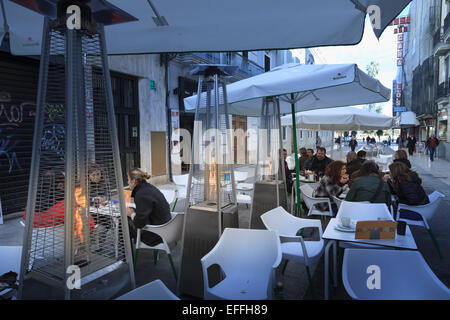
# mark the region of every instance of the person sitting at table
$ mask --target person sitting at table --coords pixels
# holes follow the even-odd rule
[[[397,150],[395,153],[393,162],[395,163],[397,162],[401,162],[407,165],[408,168],[411,168],[411,164],[409,160],[408,161],[408,156],[405,150]]]
[[[391,205],[391,193],[388,184],[384,181],[380,175],[379,167],[374,161],[366,160],[362,165],[360,171],[360,176],[352,182],[350,189],[345,199],[345,201],[357,202],[368,201],[372,203],[386,203],[389,209]]]
[[[327,166],[325,175],[322,178],[319,183],[319,185],[314,191],[312,196],[320,198],[327,197],[331,199],[332,195],[338,197],[341,193],[348,189],[348,184],[349,177],[346,171],[346,164],[342,161],[333,161]],[[319,211],[329,211],[328,204],[324,203],[320,203],[315,205]],[[338,209],[334,202],[332,200],[331,204],[333,213],[336,214]]]
[[[313,156],[310,160],[306,162],[304,167],[305,171],[313,171],[315,175],[316,176],[320,178],[321,177],[325,174],[325,171],[327,167],[333,160],[327,157],[326,154],[326,149],[322,147],[319,147],[315,156]]]
[[[401,162],[396,162],[389,165],[390,172],[390,176],[386,174],[385,179],[391,188],[392,193],[396,195],[398,199],[398,203],[401,203],[409,205],[423,205],[429,203],[429,199],[425,191],[421,185],[422,181],[418,174],[414,171],[410,170],[405,163]]]
[[[304,170],[304,166],[305,162],[309,159],[306,148],[302,147],[304,148],[300,148],[300,155],[298,163],[299,165],[299,171],[303,171]]]
[[[64,170],[55,168],[47,171],[39,178],[42,189],[39,190],[39,201],[36,201],[33,228],[44,228],[60,226],[64,224],[65,206],[65,193],[64,189],[65,185],[65,181]],[[94,221],[90,216],[89,220],[90,228],[90,233],[92,234],[94,227]],[[26,220],[27,208],[25,208],[23,219]],[[74,214],[78,212],[74,207]],[[74,224],[78,223],[75,219]],[[77,205],[75,202],[75,208]]]
[[[283,149],[283,159],[284,171],[286,183],[287,192],[291,195],[293,182],[292,173],[290,169],[289,169],[287,161],[286,162],[287,156],[287,150],[285,149]],[[283,173],[281,165],[278,170],[279,179],[281,179]],[[295,173],[295,168],[294,171]]]
[[[133,168],[128,173],[128,184],[132,192],[136,208],[127,207],[127,212],[130,233],[130,237],[135,240],[137,236],[136,228],[142,228],[149,224],[152,225],[161,225],[171,220],[170,206],[163,194],[159,189],[146,181],[152,176],[138,168]],[[141,241],[150,246],[154,246],[162,242],[160,235],[147,231],[141,231]]]
[[[346,157],[347,161],[346,168],[347,170],[347,174],[351,176],[355,171],[360,170],[360,169],[362,165],[361,161],[358,158],[356,153],[352,151],[348,152]]]
[[[366,158],[367,152],[363,150],[359,150],[357,153],[357,158],[361,163],[361,164],[365,162],[366,160]]]
[[[89,183],[89,190],[91,203],[95,204],[97,206],[103,203],[108,200],[109,200],[110,196],[108,193],[105,175],[103,171],[99,165],[94,163],[90,163],[88,167]]]

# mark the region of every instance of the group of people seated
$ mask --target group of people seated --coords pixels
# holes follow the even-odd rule
[[[143,228],[146,224],[159,225],[171,220],[170,206],[161,191],[147,181],[151,176],[137,167],[128,172],[128,185],[131,190],[131,197],[134,198],[135,208],[127,207],[128,225],[131,241],[136,240],[137,228]],[[75,185],[74,200],[74,229],[77,229],[81,214],[86,211],[91,236],[95,228],[103,230],[98,232],[99,242],[100,252],[106,237],[106,232],[112,228],[113,224],[111,216],[101,214],[96,210],[90,209],[106,205],[112,200],[111,189],[104,170],[98,165],[93,163],[88,166],[87,198],[81,185]],[[41,186],[35,208],[33,228],[42,228],[62,226],[65,222],[65,177],[63,168],[55,168],[43,171],[39,178]],[[141,238],[145,244],[153,246],[163,241],[159,236],[143,230]],[[26,220],[27,207],[22,218]],[[90,201],[86,207],[86,200]]]
[[[389,168],[389,172],[382,172],[376,162],[371,160],[366,160],[366,152],[361,149],[358,153],[350,152],[347,155],[347,162],[339,161],[331,161],[326,167],[324,173],[313,166],[312,170],[320,177],[319,185],[314,191],[313,196],[322,198],[327,197],[332,200],[332,196],[339,197],[344,191],[348,190],[345,201],[361,202],[366,201],[373,203],[384,203],[389,207],[393,206],[395,213],[399,202],[410,205],[421,205],[429,203],[429,199],[422,186],[422,181],[417,173],[411,169],[411,165],[404,150],[398,150],[395,154],[395,158]],[[324,211],[329,211],[328,204],[324,203],[316,205],[319,210]],[[333,201],[331,209],[335,215],[338,209]],[[393,203],[391,195],[395,195],[397,200]]]
[[[301,148],[299,163],[301,172],[306,173],[312,172],[319,179],[319,183],[312,196],[321,198],[328,197],[331,201],[333,196],[338,198],[343,193],[348,191],[344,201],[362,202],[367,201],[373,203],[384,203],[389,207],[393,206],[395,213],[399,202],[410,205],[421,205],[429,203],[429,199],[422,186],[422,182],[418,174],[411,169],[411,164],[408,159],[407,153],[403,150],[396,151],[393,162],[389,167],[389,172],[382,172],[376,162],[366,159],[366,153],[363,149],[356,153],[352,151],[347,154],[346,161],[334,161],[327,157],[325,148],[318,148],[316,155],[308,156],[306,148]],[[326,203],[316,204],[317,209],[324,211],[331,210]],[[338,209],[336,205],[332,200],[332,212],[336,214]],[[397,200],[392,202],[392,194]]]

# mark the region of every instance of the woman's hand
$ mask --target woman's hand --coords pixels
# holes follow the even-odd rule
[[[390,175],[388,174],[386,174],[383,176],[383,180],[386,182],[388,182],[390,179]]]

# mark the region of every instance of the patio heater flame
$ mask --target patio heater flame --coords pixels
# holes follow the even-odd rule
[[[211,162],[211,164],[209,170],[209,191],[208,200],[210,200],[210,202],[217,202],[217,195],[216,197],[217,189],[216,181],[217,179],[216,164],[215,157],[212,157]]]

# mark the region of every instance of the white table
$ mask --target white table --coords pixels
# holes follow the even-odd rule
[[[396,232],[395,239],[380,239],[376,240],[364,239],[355,239],[355,232],[345,232],[336,230],[335,227],[339,222],[337,218],[332,218],[326,228],[322,236],[323,239],[328,241],[325,247],[325,262],[324,264],[325,272],[324,276],[325,280],[324,300],[328,300],[328,289],[329,279],[328,268],[329,250],[332,245],[333,247],[333,255],[334,287],[337,287],[337,275],[336,252],[338,241],[351,242],[355,243],[375,245],[389,247],[399,249],[417,250],[417,246],[415,242],[414,238],[408,225],[406,227],[406,232],[404,236],[398,235]]]
[[[17,280],[18,282],[20,275],[20,271],[22,250],[22,246],[0,246],[0,276],[10,271],[18,273]],[[6,289],[1,291],[0,292],[0,297],[8,299],[16,295],[16,290],[10,289]]]

